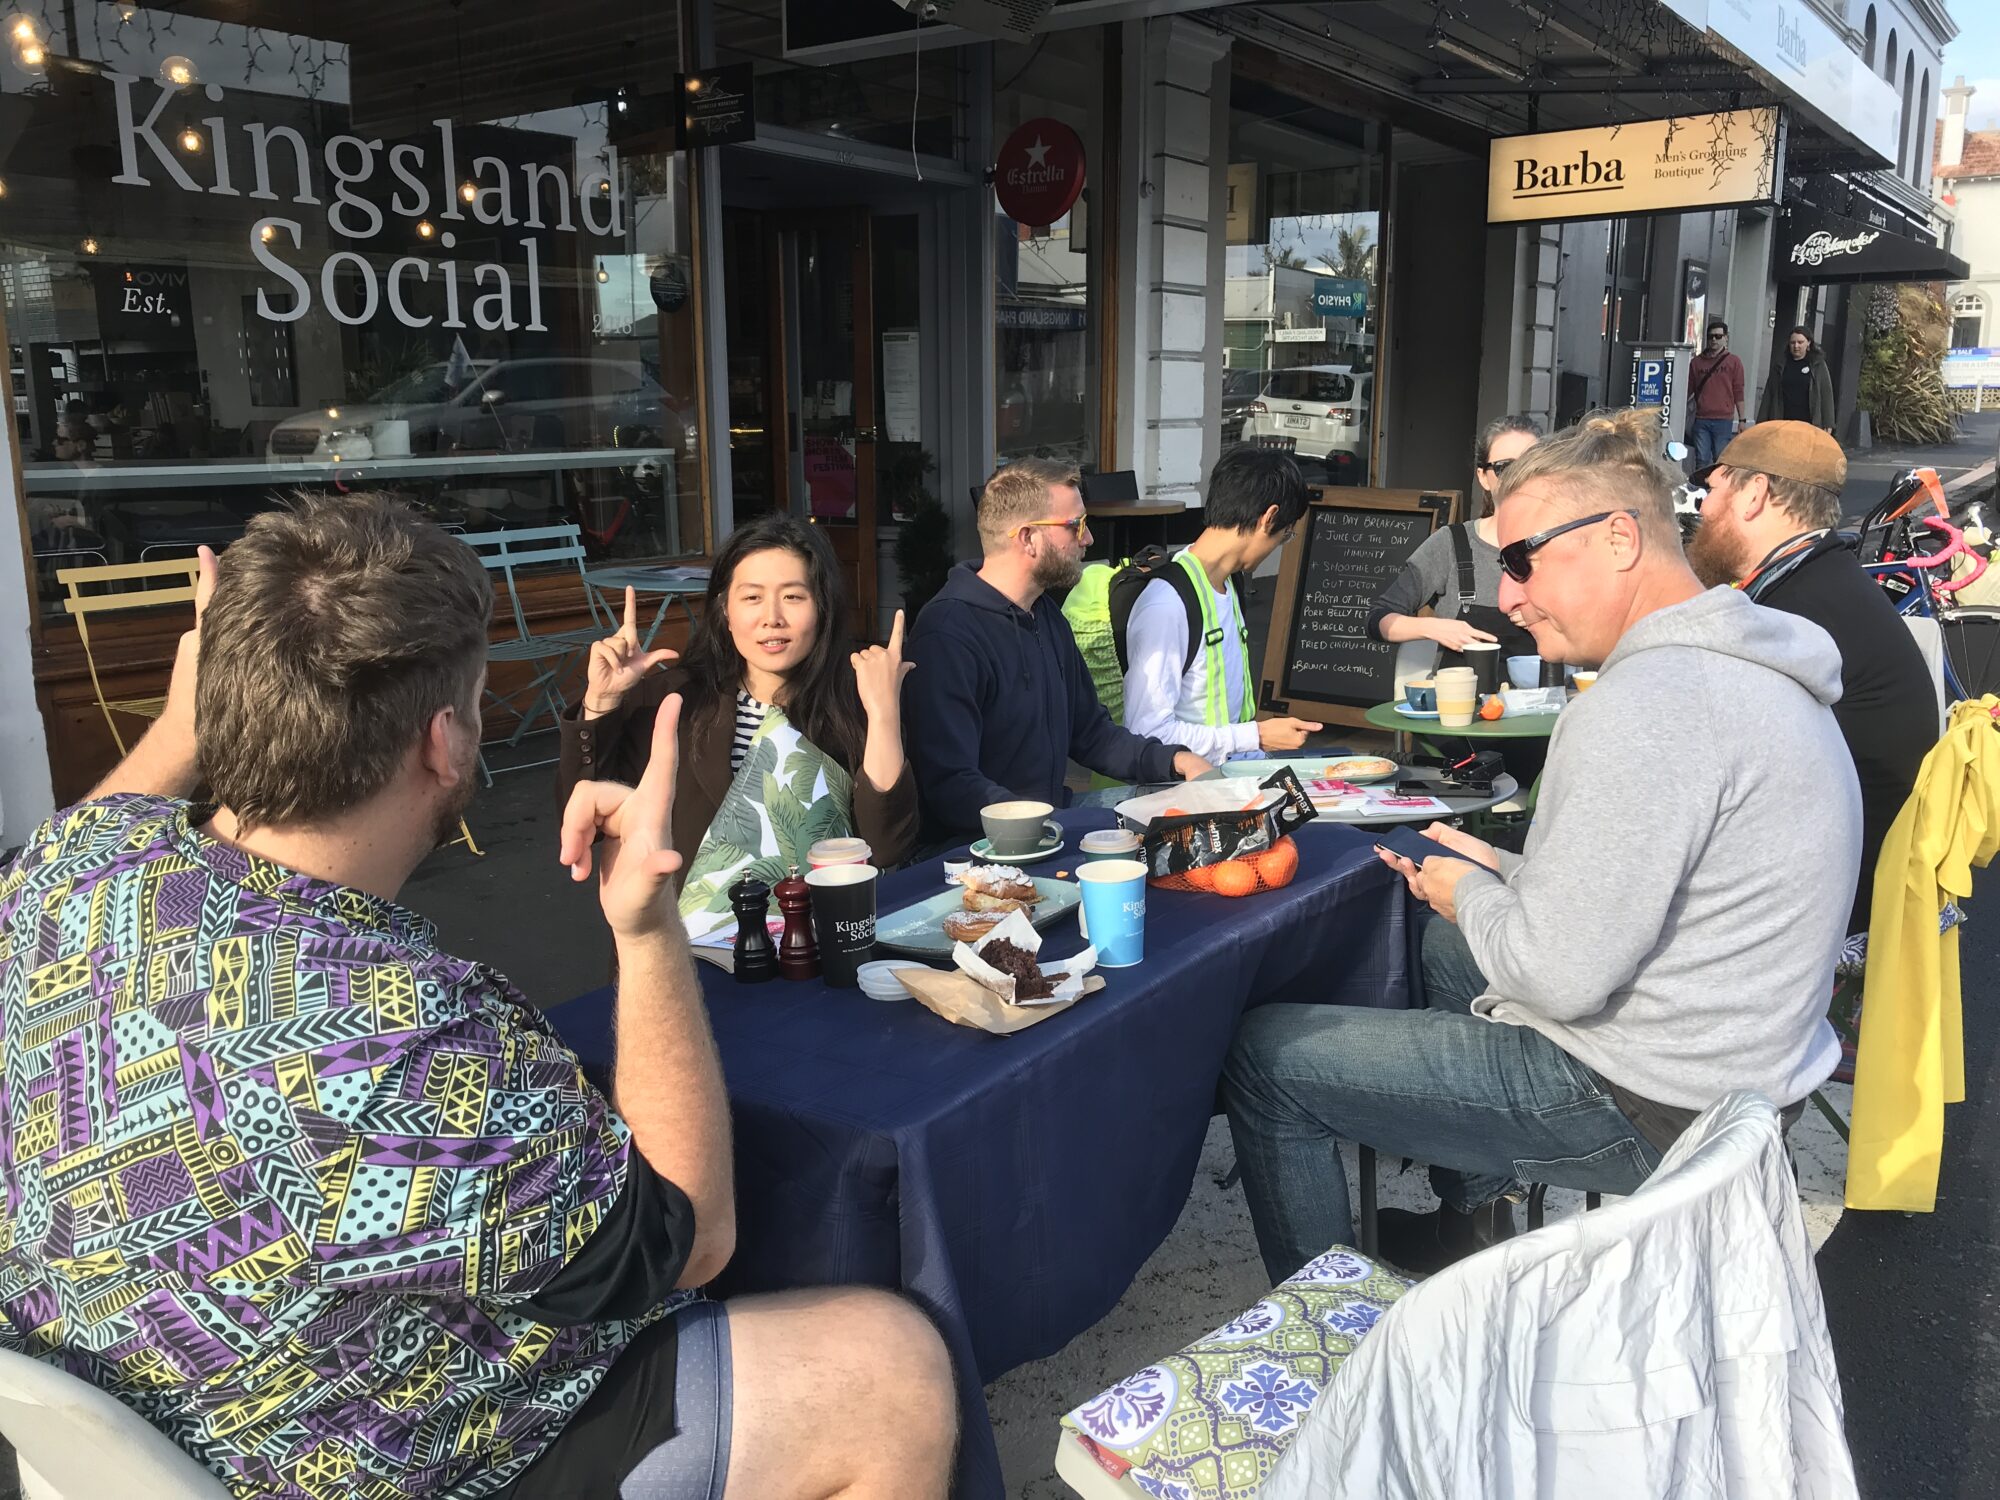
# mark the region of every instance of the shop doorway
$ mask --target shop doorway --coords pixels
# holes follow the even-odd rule
[[[800,210],[733,206],[724,210],[725,257],[729,276],[729,421],[735,522],[778,510],[823,526],[846,573],[854,610],[848,626],[858,640],[876,637],[884,582],[881,538],[925,453],[922,402],[925,350],[921,289],[923,217],[917,212],[887,213],[860,206]]]

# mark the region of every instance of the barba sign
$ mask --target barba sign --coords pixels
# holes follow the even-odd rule
[[[1539,222],[1719,208],[1774,202],[1782,168],[1782,123],[1776,106],[1604,127],[1496,139],[1491,143],[1488,222]]]
[[[464,159],[450,118],[435,120],[431,136],[391,143],[351,134],[332,135],[316,153],[297,128],[246,122],[230,128],[220,113],[204,118],[207,149],[197,157],[175,150],[179,121],[162,120],[177,91],[133,76],[106,72],[114,90],[121,167],[111,181],[125,187],[171,186],[183,192],[249,200],[243,227],[249,252],[270,279],[255,295],[258,315],[274,322],[295,322],[319,305],[343,325],[367,325],[383,310],[404,326],[545,331],[539,236],[521,234],[515,272],[496,260],[465,264],[451,254],[462,226],[489,242],[491,228],[567,231],[614,239],[626,232],[624,188],[615,147],[604,173],[576,181],[559,165],[532,162],[512,167],[487,154]],[[332,233],[363,247],[387,234],[389,246],[373,256],[342,248],[311,265],[306,218],[314,212]],[[399,242],[408,245],[418,221],[434,221],[439,259],[404,254],[380,263]],[[443,291],[443,318],[411,306],[419,283]],[[224,90],[212,83],[203,90],[210,103],[221,104]]]

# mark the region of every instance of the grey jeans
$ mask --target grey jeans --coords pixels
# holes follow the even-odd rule
[[[1267,1272],[1275,1284],[1332,1245],[1355,1243],[1346,1179],[1337,1148],[1343,1139],[1433,1164],[1432,1183],[1446,1203],[1474,1209],[1529,1181],[1623,1195],[1634,1191],[1661,1159],[1589,1070],[1536,1031],[1472,1016],[1468,1008],[1485,984],[1456,926],[1435,920],[1426,929],[1422,962],[1429,1008],[1398,1011],[1312,1005],[1265,1005],[1245,1016],[1224,1069],[1224,1093],[1251,1213]]]

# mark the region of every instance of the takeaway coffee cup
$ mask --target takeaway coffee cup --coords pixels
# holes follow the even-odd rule
[[[1085,933],[1097,951],[1100,967],[1132,967],[1143,961],[1147,866],[1133,859],[1109,859],[1085,864],[1077,873],[1082,893],[1082,920]]]
[[[872,957],[876,935],[878,871],[868,864],[841,864],[811,869],[804,878],[812,894],[812,920],[824,981],[832,987],[858,988],[858,968]]]
[[[1476,674],[1477,691],[1482,698],[1498,691],[1501,685],[1502,655],[1499,642],[1468,642],[1463,653],[1466,663]]]
[[[1060,839],[1060,827],[1049,818],[1054,808],[1044,801],[1018,800],[991,804],[980,810],[981,823],[991,851],[996,857],[1023,856],[1037,852],[1045,840]]]
[[[1478,701],[1478,681],[1476,671],[1469,666],[1446,669],[1435,674],[1440,726],[1445,727],[1466,727],[1472,723]]]
[[[1506,658],[1508,676],[1512,687],[1521,690],[1532,689],[1543,684],[1544,663],[1540,655],[1512,655]]]
[[[1080,842],[1080,848],[1086,862],[1096,862],[1115,859],[1137,859],[1142,845],[1141,836],[1135,832],[1123,829],[1106,829],[1085,833]]]
[[[821,839],[810,846],[807,857],[809,869],[830,866],[864,864],[872,860],[872,849],[866,840],[856,837]]]
[[[1437,710],[1436,682],[1430,678],[1419,678],[1407,682],[1404,687],[1405,700],[1408,707],[1422,713],[1431,713]]]

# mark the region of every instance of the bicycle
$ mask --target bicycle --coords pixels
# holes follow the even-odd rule
[[[1856,542],[1863,569],[1888,593],[1902,617],[1931,619],[1938,625],[1943,643],[1943,673],[1949,702],[2000,692],[2000,607],[1958,604],[1955,595],[1984,576],[1990,561],[1986,553],[1967,541],[1964,529],[1952,523],[1950,508],[1935,470],[1922,467],[1899,475],[1884,500],[1865,516]],[[1943,546],[1926,549],[1932,539],[1942,539]]]

